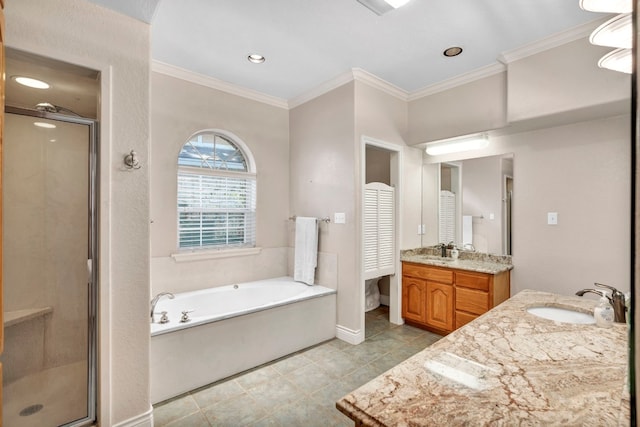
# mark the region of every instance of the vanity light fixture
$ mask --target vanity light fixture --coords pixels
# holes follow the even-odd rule
[[[46,82],[36,79],[24,76],[12,76],[12,79],[18,83],[24,86],[37,89],[47,89],[51,86]]]
[[[33,122],[34,126],[47,129],[52,129],[56,128],[56,125],[52,124],[53,123],[41,122]]]
[[[590,43],[595,45],[615,47],[618,48],[631,48],[632,46],[633,35],[632,24],[632,14],[620,14],[607,21],[594,30],[589,39]]]
[[[485,148],[489,145],[488,134],[475,134],[466,136],[448,139],[435,142],[427,143],[426,148],[426,153],[433,156],[479,149]]]
[[[251,62],[257,64],[259,64],[265,62],[266,58],[264,56],[257,54],[251,54],[246,58]]]
[[[624,49],[620,48],[612,51],[605,55],[599,60],[598,65],[600,68],[604,68],[609,69],[615,71],[631,74],[632,72],[632,67],[633,63],[632,58],[632,49]]]
[[[632,13],[632,0],[580,0],[579,5],[581,9],[593,12],[614,13]]]

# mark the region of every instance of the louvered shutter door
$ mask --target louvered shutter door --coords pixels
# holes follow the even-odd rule
[[[366,279],[392,274],[395,274],[395,242],[394,227],[395,221],[394,188],[381,183],[370,183],[365,186],[364,203],[365,207],[364,218],[364,273]]]

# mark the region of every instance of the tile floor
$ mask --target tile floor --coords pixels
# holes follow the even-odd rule
[[[298,426],[354,426],[353,422],[335,408],[335,402],[345,395],[438,340],[441,336],[406,325],[399,326],[388,323],[388,307],[383,306],[366,314],[365,341],[356,346],[334,339],[188,393],[154,406],[154,427],[267,426],[293,427]]]

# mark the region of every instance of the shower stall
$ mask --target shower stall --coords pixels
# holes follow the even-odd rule
[[[5,351],[1,358],[4,367],[3,386],[3,425],[15,427],[28,426],[81,426],[94,424],[96,416],[96,368],[97,252],[97,124],[95,120],[54,112],[29,110],[6,107],[3,146],[3,260]]]

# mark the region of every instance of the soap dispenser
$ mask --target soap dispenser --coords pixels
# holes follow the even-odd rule
[[[609,301],[607,292],[603,291],[602,296],[599,303],[594,309],[594,316],[596,323],[597,327],[609,328],[613,326],[614,318],[614,310]]]

